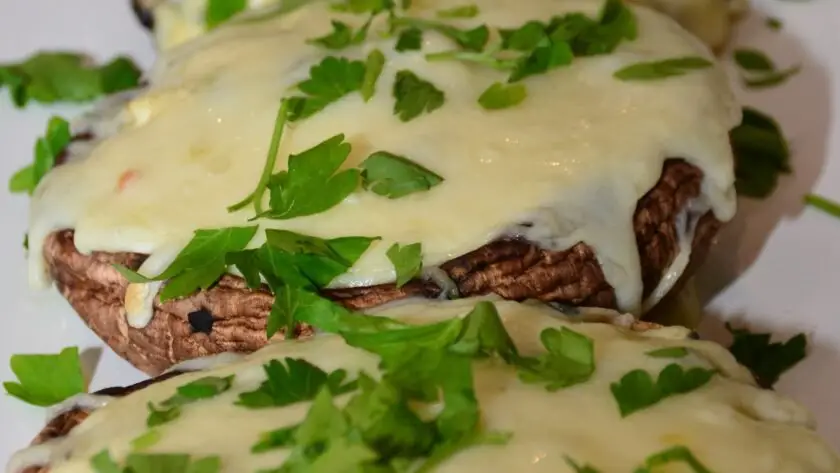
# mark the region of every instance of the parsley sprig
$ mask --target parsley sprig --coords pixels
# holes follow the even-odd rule
[[[71,133],[69,123],[61,117],[54,116],[49,120],[45,135],[37,140],[35,147],[33,163],[19,170],[10,178],[9,185],[10,192],[15,193],[25,192],[31,195],[41,180],[56,164],[58,158],[71,141]]]
[[[644,370],[638,369],[628,372],[618,382],[612,383],[611,390],[623,417],[651,406],[669,397],[690,392],[703,386],[709,382],[716,371],[714,370],[697,367],[685,369],[679,364],[673,363],[666,366],[659,374],[655,381],[651,374]]]
[[[327,389],[332,395],[338,395],[353,391],[357,386],[356,382],[345,382],[347,374],[345,370],[338,370],[328,373],[303,359],[286,358],[282,361],[278,360],[272,360],[263,365],[267,378],[255,391],[241,393],[236,404],[251,409],[259,408],[280,407],[300,402],[314,399],[321,389]]]
[[[738,362],[748,368],[754,375],[759,385],[769,389],[776,383],[782,374],[800,362],[806,357],[807,339],[804,334],[798,334],[784,342],[771,342],[772,335],[768,333],[753,333],[746,329],[735,329],[727,322],[726,327],[733,337],[733,342],[729,349]]]
[[[40,406],[50,406],[61,402],[77,394],[86,392],[87,383],[82,371],[78,347],[67,347],[57,354],[22,354],[12,355],[10,362],[10,368],[17,378],[17,382],[8,381],[2,384],[8,394],[30,404]]]

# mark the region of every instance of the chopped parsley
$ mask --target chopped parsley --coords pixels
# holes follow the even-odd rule
[[[759,385],[767,389],[772,388],[782,374],[806,358],[807,341],[805,334],[799,334],[784,342],[771,342],[771,333],[753,333],[745,329],[735,329],[727,322],[726,327],[733,336],[733,342],[729,349],[738,362],[748,368],[754,375]]]
[[[142,434],[131,441],[131,446],[132,450],[136,451],[145,450],[159,443],[162,438],[161,430],[152,429]]]
[[[270,192],[269,209],[256,217],[282,220],[321,213],[337,205],[358,188],[360,181],[360,171],[356,169],[339,170],[350,154],[351,145],[344,140],[344,134],[339,134],[288,158],[288,170],[279,172],[271,176],[268,185]]]
[[[476,304],[473,309],[463,320],[462,330],[455,343],[449,346],[449,350],[455,353],[475,357],[483,357],[497,355],[508,363],[516,363],[520,358],[518,351],[512,339],[506,329],[494,304],[488,301],[481,301]]]
[[[310,72],[310,77],[298,84],[298,88],[304,95],[287,98],[289,105],[288,119],[293,122],[304,119],[322,110],[330,104],[353,92],[358,91],[362,88],[365,74],[365,63],[361,61],[351,61],[345,58],[332,56],[327,56],[318,64],[311,67]]]
[[[673,58],[663,60],[637,63],[623,68],[614,73],[614,77],[624,81],[640,81],[655,80],[684,75],[691,71],[708,68],[712,66],[712,62],[704,58],[696,56]]]
[[[384,11],[393,9],[395,7],[393,0],[342,0],[338,2],[332,3],[331,8],[336,11],[357,14],[363,14],[367,13],[372,14],[377,14]]]
[[[677,463],[682,462],[694,473],[712,473],[709,469],[699,461],[687,447],[683,446],[674,446],[653,454],[646,458],[644,466],[635,469],[635,473],[651,473],[657,470],[660,466],[672,463]]]
[[[385,62],[384,54],[379,49],[373,49],[368,55],[365,64],[365,73],[360,91],[364,100],[367,102],[373,97],[376,91],[376,84],[382,72]]]
[[[415,243],[403,246],[395,242],[389,249],[386,254],[396,270],[396,287],[400,288],[416,277],[421,273],[423,265],[422,260],[422,247],[420,243]]]
[[[331,24],[333,29],[330,33],[325,35],[308,41],[308,43],[317,45],[329,49],[338,50],[346,48],[353,45],[357,45],[365,41],[370,25],[370,20],[357,30],[355,30],[350,26],[345,23],[336,20],[332,20]]]
[[[132,283],[144,283],[154,281],[168,281],[159,294],[161,302],[190,295],[200,289],[205,290],[214,284],[227,270],[227,254],[245,249],[258,229],[257,225],[249,227],[233,227],[209,230],[203,229],[197,230],[191,240],[168,267],[157,276],[147,277],[121,265],[115,265],[116,269]]]
[[[469,4],[467,5],[459,6],[437,11],[437,16],[440,18],[473,18],[479,14],[479,9],[477,5],[473,4]]]
[[[59,156],[71,142],[71,135],[69,123],[61,117],[54,116],[49,120],[45,135],[37,140],[35,147],[33,163],[19,170],[9,180],[9,190],[13,193],[21,193],[25,192],[31,195],[43,177],[54,167]]]
[[[20,63],[10,64],[0,64],[0,88],[7,87],[13,103],[21,109],[31,101],[47,104],[59,102],[87,102],[102,96],[137,87],[141,76],[139,68],[128,58],[119,57],[102,66],[97,66],[85,55],[68,52],[41,52]]]
[[[395,50],[401,52],[407,51],[420,50],[422,46],[423,32],[420,28],[412,27],[401,32],[395,45]]]
[[[776,187],[779,175],[791,173],[790,160],[790,154],[787,142],[777,122],[771,117],[751,107],[743,107],[742,123],[730,132],[730,139],[735,159],[736,192],[740,195],[755,198],[764,198],[770,195]]]
[[[212,29],[232,18],[234,16],[246,10],[248,6],[248,0],[208,0],[205,12],[205,24],[208,29]]]
[[[272,450],[282,448],[288,448],[294,444],[294,436],[299,425],[292,425],[294,426],[284,427],[274,430],[262,433],[259,438],[258,442],[252,446],[251,451],[253,453],[261,453]]]
[[[628,372],[617,382],[611,383],[611,391],[618,405],[622,417],[626,417],[635,412],[651,406],[669,397],[690,392],[703,386],[709,382],[716,371],[714,370],[697,367],[685,370],[681,365],[674,363],[665,367],[659,374],[655,382],[650,373],[644,370],[638,369]]]
[[[198,401],[215,397],[229,390],[232,384],[234,375],[223,378],[211,376],[201,378],[183,385],[177,388],[176,394],[156,405],[150,401],[147,405],[149,413],[147,417],[147,426],[151,428],[168,423],[180,417],[182,407]]]
[[[801,66],[793,66],[787,69],[779,70],[771,59],[764,53],[755,49],[742,48],[734,51],[733,57],[735,61],[741,68],[744,71],[742,79],[745,85],[749,88],[762,88],[774,86],[780,84],[801,70]]]
[[[400,198],[418,192],[427,191],[443,182],[443,178],[426,168],[407,158],[384,151],[377,151],[370,155],[360,166],[362,173],[363,185],[366,189],[379,195],[393,199]]]
[[[519,359],[520,370],[519,375],[521,380],[527,383],[544,383],[547,391],[554,391],[587,381],[595,371],[594,346],[591,338],[568,328],[564,327],[559,330],[552,328],[545,329],[541,332],[540,339],[548,352],[534,359]]]
[[[40,406],[49,406],[57,404],[77,394],[86,392],[86,381],[82,371],[78,347],[67,347],[57,354],[20,354],[12,355],[10,362],[11,370],[17,378],[17,382],[8,381],[2,384],[8,394],[30,404]]]
[[[445,94],[431,83],[419,77],[410,70],[401,70],[397,72],[392,92],[395,99],[394,114],[398,116],[401,121],[406,122],[418,117],[424,112],[430,113],[443,105],[445,98]]]
[[[347,373],[343,370],[338,370],[328,373],[303,359],[286,358],[282,360],[272,360],[262,366],[268,378],[255,391],[241,393],[236,404],[251,409],[257,408],[280,407],[314,399],[318,392],[323,388],[335,395],[347,393],[356,389],[357,382],[346,382]]]
[[[834,217],[840,218],[840,203],[815,194],[807,194],[804,199],[805,203]]]
[[[195,459],[186,454],[169,453],[161,454],[131,453],[126,457],[124,466],[120,466],[111,456],[107,449],[90,458],[90,464],[95,473],[218,473],[221,469],[221,459],[217,456],[211,456]]]
[[[488,110],[494,110],[508,108],[516,105],[522,102],[527,96],[527,91],[524,85],[520,84],[515,84],[507,85],[497,82],[486,89],[480,96],[478,100],[479,104],[484,108]]]
[[[681,358],[686,357],[689,353],[688,349],[684,347],[674,346],[676,347],[667,347],[654,350],[647,352],[646,355],[656,358]]]
[[[480,52],[487,43],[490,35],[490,29],[485,25],[480,25],[471,29],[462,29],[440,21],[425,19],[406,17],[395,17],[391,17],[392,28],[414,28],[424,31],[429,30],[437,32],[453,41],[462,48],[469,51]]]

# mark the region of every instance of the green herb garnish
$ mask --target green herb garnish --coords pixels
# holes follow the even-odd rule
[[[189,455],[172,453],[160,454],[131,453],[126,457],[124,466],[120,466],[111,456],[107,449],[90,458],[90,466],[97,473],[218,473],[221,469],[221,459],[217,456],[210,456],[196,459],[192,459]]]
[[[305,95],[293,96],[285,100],[289,102],[288,119],[293,122],[304,119],[322,110],[330,104],[355,91],[359,91],[362,87],[365,75],[365,63],[361,61],[351,61],[347,59],[333,56],[327,56],[320,63],[313,66],[310,70],[310,77],[298,84],[298,89]]]
[[[232,384],[234,375],[223,378],[211,376],[198,379],[183,385],[177,388],[176,394],[156,405],[150,401],[147,405],[149,412],[147,419],[147,427],[153,427],[170,422],[180,417],[182,407],[204,399],[209,399],[217,396],[229,390]]]
[[[423,265],[422,262],[422,247],[420,243],[415,243],[403,246],[396,243],[389,248],[386,254],[396,270],[396,284],[397,288],[402,287],[421,273]]]
[[[473,18],[479,14],[479,9],[477,5],[473,4],[459,6],[437,11],[437,16],[440,18]]]
[[[26,192],[31,195],[43,177],[55,166],[57,158],[61,154],[71,141],[71,135],[69,123],[62,118],[54,116],[49,120],[45,136],[38,139],[35,146],[33,163],[19,170],[9,180],[9,190],[13,193],[21,193]]]
[[[345,370],[338,370],[328,373],[316,366],[302,359],[285,358],[284,360],[272,360],[263,365],[267,378],[257,390],[241,393],[236,404],[251,409],[258,408],[279,407],[313,399],[323,387],[336,396],[356,389],[356,382],[345,382],[347,374]]]
[[[395,50],[401,52],[407,51],[420,50],[422,46],[422,38],[423,32],[418,28],[411,27],[407,29],[400,33],[400,34],[395,45]]]
[[[374,95],[376,91],[376,84],[385,64],[385,58],[382,52],[377,49],[373,49],[368,55],[365,64],[365,73],[360,91],[365,102],[369,101]]]
[[[350,26],[345,23],[336,20],[332,20],[331,24],[333,29],[329,34],[307,41],[308,43],[318,45],[328,49],[338,50],[362,43],[366,38],[370,24],[370,20],[356,31]]]
[[[330,138],[307,150],[288,156],[288,171],[281,171],[271,176],[268,185],[270,192],[269,209],[256,217],[282,220],[321,213],[337,205],[358,188],[360,181],[360,171],[356,169],[339,170],[351,152],[351,145],[344,141],[344,135],[340,134]]]
[[[522,102],[527,97],[527,91],[524,85],[520,84],[505,85],[499,82],[496,82],[483,92],[478,100],[479,104],[484,108],[488,110],[492,110],[508,108],[516,105]]]
[[[384,11],[393,9],[395,5],[392,0],[341,0],[343,1],[332,3],[331,8],[336,11],[358,14],[370,13],[374,15]]]
[[[236,252],[244,249],[254,236],[258,226],[250,227],[234,227],[210,230],[197,230],[191,240],[164,271],[155,277],[147,277],[121,265],[115,265],[116,269],[132,283],[145,283],[153,281],[168,281],[159,294],[161,302],[189,295],[200,289],[205,290],[214,284],[227,270],[226,257],[228,253]]]
[[[248,4],[248,0],[208,0],[205,12],[205,24],[208,29],[212,29],[232,18],[234,16],[246,10]]]
[[[489,28],[485,25],[480,25],[471,29],[462,29],[440,21],[416,18],[404,17],[391,17],[392,28],[414,28],[423,31],[429,30],[438,32],[455,42],[459,46],[464,49],[469,51],[480,52],[487,43],[489,36]]]
[[[398,116],[401,121],[406,122],[415,118],[425,112],[430,113],[444,104],[445,94],[431,83],[419,77],[409,70],[401,70],[397,72],[392,92],[395,99],[394,114]]]
[[[686,357],[689,353],[688,349],[684,347],[674,346],[676,347],[667,347],[654,350],[647,352],[646,355],[651,357],[658,358],[681,358]]]
[[[10,368],[17,378],[17,382],[4,382],[3,386],[8,394],[30,404],[41,406],[49,406],[57,404],[75,395],[86,392],[86,381],[82,371],[78,347],[69,347],[64,349],[58,354],[53,355],[39,354],[26,355],[22,354],[12,355],[10,362]]]
[[[400,198],[417,192],[426,191],[443,182],[443,178],[424,167],[404,157],[392,154],[385,151],[379,151],[372,154],[361,164],[363,184],[366,189],[379,195],[393,199]]]
[[[761,88],[775,86],[785,81],[790,77],[796,74],[801,70],[801,66],[795,66],[782,70],[778,70],[775,64],[767,55],[760,51],[753,49],[742,48],[735,51],[733,55],[735,62],[743,69],[744,73],[742,79],[745,85],[750,88]]]
[[[776,383],[781,375],[801,361],[806,357],[807,341],[805,334],[799,334],[784,342],[771,342],[771,333],[753,333],[745,329],[735,329],[727,322],[726,327],[733,336],[733,342],[729,349],[738,362],[748,368],[754,375],[759,385],[768,389]]]
[[[590,378],[595,368],[593,339],[565,327],[560,330],[549,328],[542,331],[540,338],[548,352],[535,359],[519,359],[520,379],[527,383],[544,383],[547,391],[553,391],[584,382]]]
[[[840,203],[815,194],[807,194],[804,199],[804,203],[835,217],[840,218]]]
[[[657,470],[661,466],[667,464],[680,462],[684,463],[695,473],[711,473],[711,471],[702,464],[692,453],[686,446],[674,446],[649,456],[645,461],[644,466],[637,468],[634,473],[651,473]]]
[[[508,333],[494,304],[487,301],[483,301],[476,304],[472,311],[464,318],[462,330],[455,343],[448,348],[450,352],[473,357],[480,357],[497,355],[508,363],[516,363],[521,359],[517,349],[512,339]]]
[[[611,390],[623,418],[635,412],[651,406],[671,396],[687,393],[701,387],[709,382],[716,371],[697,367],[684,370],[681,365],[674,363],[667,366],[660,372],[656,381],[647,371],[639,369],[628,372],[617,382],[611,384]]]
[[[791,173],[790,160],[790,154],[787,142],[777,122],[771,117],[755,109],[748,107],[744,107],[742,121],[740,125],[730,131],[730,139],[735,159],[736,192],[740,195],[756,198],[764,198],[770,195],[776,187],[779,175]]]
[[[136,451],[143,450],[150,448],[160,442],[162,435],[160,431],[152,429],[137,437],[131,441],[131,448]]]
[[[139,68],[130,60],[124,57],[119,57],[100,67],[95,66],[90,59],[82,54],[65,52],[42,52],[16,64],[0,64],[0,88],[6,86],[9,90],[12,101],[17,107],[24,107],[30,100],[46,104],[61,102],[87,102],[102,96],[137,87],[141,74]]]
[[[783,26],[783,24],[781,20],[777,18],[773,17],[768,17],[765,21],[766,26],[771,29],[777,31],[781,30]]]
[[[287,448],[294,445],[294,436],[299,425],[294,425],[292,426],[286,427],[262,433],[259,438],[258,443],[254,444],[251,449],[251,453],[260,453],[276,449]]]
[[[626,81],[638,81],[655,80],[684,75],[691,71],[708,68],[712,66],[712,62],[704,58],[695,56],[693,57],[684,57],[668,59],[657,61],[637,63],[623,68],[614,73],[614,77]]]

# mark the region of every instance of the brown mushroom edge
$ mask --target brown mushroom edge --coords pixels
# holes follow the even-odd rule
[[[42,429],[30,444],[32,446],[38,445],[48,441],[66,436],[77,426],[81,424],[92,412],[81,408],[76,408],[63,413],[48,421],[47,425]],[[189,371],[172,371],[156,377],[130,386],[109,388],[98,391],[92,394],[118,397],[123,397],[140,390],[152,384],[166,380],[188,372]],[[633,324],[629,329],[640,332],[662,327],[657,324],[640,321]],[[23,469],[21,473],[48,473],[49,466],[34,466]]]
[[[125,317],[124,298],[128,282],[112,267],[115,262],[137,270],[147,256],[141,254],[95,252],[89,255],[80,254],[74,246],[72,229],[51,234],[45,242],[44,254],[47,266],[59,289],[88,326],[117,353],[139,369],[151,375],[157,375],[179,361],[224,352],[252,352],[267,343],[265,329],[273,298],[268,289],[250,290],[241,278],[227,274],[212,288],[181,299],[154,304],[154,317],[144,329],[129,327]],[[461,297],[479,296],[494,293],[506,299],[521,301],[530,299],[575,306],[616,308],[614,289],[608,284],[592,249],[582,242],[565,251],[548,251],[522,239],[500,239],[445,263],[441,267],[457,286]],[[699,169],[680,159],[670,159],[665,162],[660,180],[639,202],[634,217],[634,225],[641,261],[645,297],[652,292],[679,251],[675,217],[690,201],[699,196],[703,175]],[[363,309],[410,297],[436,298],[442,290],[430,280],[415,280],[400,288],[390,284],[356,288],[323,290],[323,295],[351,309]],[[710,212],[700,218],[695,234],[691,261],[685,277],[704,259],[720,224]],[[309,335],[312,328],[300,326],[298,335]]]

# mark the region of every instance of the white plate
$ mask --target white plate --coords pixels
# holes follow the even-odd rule
[[[802,210],[801,197],[812,190],[840,199],[840,124],[834,116],[840,113],[840,3],[835,0],[768,0],[758,3],[750,18],[741,25],[732,45],[756,46],[770,54],[782,66],[801,62],[804,71],[783,86],[758,93],[743,93],[743,99],[778,118],[794,146],[794,175],[784,179],[772,198],[758,202],[744,202],[735,221],[727,227],[700,279],[702,295],[710,302],[711,315],[703,323],[704,334],[726,341],[721,321],[732,319],[785,335],[804,330],[811,335],[812,349],[807,360],[783,377],[777,388],[803,402],[815,412],[821,433],[840,450],[840,354],[840,310],[836,299],[840,289],[840,222],[812,210]],[[96,364],[92,389],[141,380],[142,374],[117,357],[83,325],[56,291],[34,292],[27,288],[22,243],[26,225],[27,199],[0,191],[4,229],[0,234],[0,299],[4,303],[0,328],[0,380],[14,379],[5,360],[12,354],[28,352],[53,353],[68,345],[80,345],[90,365]],[[129,53],[145,68],[154,61],[150,38],[135,23],[126,0],[1,0],[0,5],[0,63],[17,60],[41,49],[84,50],[103,60],[118,54]],[[13,109],[3,90],[0,100],[0,181],[31,159],[32,147],[51,114],[72,115],[79,110],[71,107]],[[13,451],[26,445],[44,424],[44,411],[8,397],[0,397],[0,463],[4,463]],[[768,14],[782,19],[785,27],[779,32],[770,31],[762,22]]]

